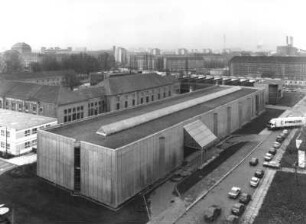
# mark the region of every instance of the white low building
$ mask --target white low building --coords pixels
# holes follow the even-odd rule
[[[29,152],[37,147],[37,133],[38,129],[46,128],[57,124],[57,119],[55,118],[48,117],[30,114],[23,113],[4,109],[0,109],[0,151],[3,154],[10,154],[15,156],[23,154]]]

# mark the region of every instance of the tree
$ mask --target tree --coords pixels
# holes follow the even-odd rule
[[[4,72],[10,73],[22,71],[24,67],[23,62],[23,60],[19,52],[18,52],[14,50],[9,50],[5,52],[4,52],[3,56],[3,60],[5,65]]]
[[[41,70],[45,71],[60,70],[62,69],[62,65],[61,64],[56,58],[56,56],[52,55],[44,55],[44,56],[41,63]]]
[[[98,55],[98,61],[100,69],[104,71],[108,71],[113,68],[115,67],[115,60],[114,56],[109,54],[110,53],[105,52],[105,53]]]
[[[65,73],[65,79],[66,81],[65,86],[69,87],[72,91],[74,89],[72,88],[79,86],[81,83],[79,79],[77,78],[76,74],[67,73],[66,75]]]
[[[42,67],[40,63],[36,62],[32,62],[29,64],[31,71],[36,72],[38,72],[42,70]]]

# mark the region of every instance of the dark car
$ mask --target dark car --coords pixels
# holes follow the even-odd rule
[[[245,209],[245,205],[241,203],[238,203],[234,204],[234,205],[231,210],[232,214],[239,216],[243,214],[241,213],[243,213]]]
[[[256,170],[255,174],[253,175],[258,178],[262,178],[263,177],[265,172],[263,171],[265,170]]]
[[[217,219],[220,215],[221,213],[221,209],[220,207],[216,205],[213,205],[211,206],[205,211],[204,218],[206,222],[212,222]]]
[[[285,138],[284,137],[284,136],[280,134],[280,135],[277,136],[276,141],[276,142],[280,142],[279,143],[283,142]]]
[[[251,166],[256,166],[258,163],[258,158],[253,157],[252,159],[251,157],[251,161],[250,159],[249,163]]]
[[[225,219],[223,223],[226,224],[238,224],[239,222],[239,217],[235,215],[231,215],[233,214],[230,215]]]
[[[269,149],[268,153],[269,153],[273,155],[275,155],[277,152],[278,151],[274,148],[270,148],[272,149]]]
[[[239,198],[239,202],[246,205],[250,202],[251,198],[251,195],[246,193],[242,193]]]

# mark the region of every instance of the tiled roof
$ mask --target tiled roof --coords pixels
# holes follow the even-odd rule
[[[6,81],[1,81],[0,86],[0,97],[14,98],[17,99],[33,101],[37,101],[54,104],[61,105],[85,101],[88,99],[103,96],[103,90],[96,88],[89,88],[85,90],[71,91],[62,87],[58,86],[48,86],[29,83],[16,82]]]
[[[132,74],[134,75],[113,76],[105,80],[98,84],[98,86],[103,86],[105,90],[106,95],[117,95],[131,92],[149,89],[160,87],[162,86],[174,84],[176,81],[175,77],[170,76],[162,76],[155,74]]]
[[[306,63],[306,57],[288,56],[236,56],[232,58],[229,63],[231,64],[232,63]]]

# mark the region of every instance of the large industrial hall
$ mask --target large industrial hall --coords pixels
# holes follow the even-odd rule
[[[203,161],[210,159],[210,145],[227,136],[263,112],[265,108],[264,90],[248,87],[217,86],[217,85],[186,94],[170,97],[161,101],[125,110],[107,113],[91,119],[86,119],[69,124],[62,124],[47,130],[40,130],[38,134],[38,150],[37,175],[59,186],[90,199],[115,209],[134,196],[181,166],[190,148],[202,151]]]

